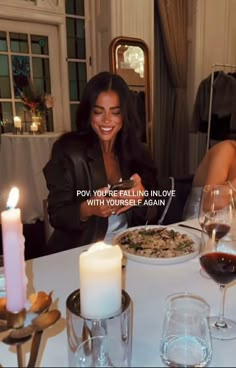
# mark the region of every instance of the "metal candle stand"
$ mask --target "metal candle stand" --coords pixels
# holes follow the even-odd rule
[[[16,313],[9,312],[6,308],[6,298],[4,297],[0,298],[0,332],[10,331],[9,334],[1,340],[6,344],[16,346],[18,367],[23,367],[22,346],[23,344],[32,338],[29,360],[27,367],[35,367],[43,331],[55,323],[60,318],[61,314],[57,309],[48,310],[52,302],[52,292],[48,294],[42,291],[29,295],[29,301],[31,305],[29,310],[24,309]]]
[[[122,290],[122,310],[116,315],[106,318],[97,320],[84,318],[80,312],[80,290],[78,289],[71,293],[68,297],[66,302],[67,310],[67,327],[68,349],[69,367],[76,367],[76,351],[79,344],[89,338],[96,336],[115,336],[116,342],[122,346],[125,366],[131,366],[132,348],[132,303],[130,297],[126,291]]]

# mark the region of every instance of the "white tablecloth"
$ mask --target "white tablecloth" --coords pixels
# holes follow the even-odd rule
[[[20,191],[20,197],[18,205],[22,212],[22,219],[24,223],[29,223],[33,222],[37,219],[43,219],[43,199],[47,198],[48,193],[45,180],[42,171],[43,168],[49,159],[51,152],[52,145],[61,134],[61,133],[52,132],[39,135],[30,135],[26,134],[22,135],[16,135],[9,133],[3,134],[1,138],[0,151],[0,163],[1,167],[0,174],[0,209],[1,211],[6,208],[6,203],[10,190],[12,186],[17,186]]]
[[[128,261],[124,272],[123,287],[129,294],[133,301],[133,355],[132,366],[159,367],[164,366],[160,358],[160,352],[159,348],[164,311],[165,298],[171,293],[187,291],[201,295],[211,305],[211,314],[218,314],[220,298],[219,287],[211,280],[200,275],[200,265],[197,257],[186,262],[169,265],[155,265],[143,264],[132,261]],[[79,288],[79,272],[78,263],[79,255],[86,247],[75,249],[36,259],[27,262],[27,274],[29,278],[28,292],[43,290],[47,292],[54,291],[53,296],[56,306],[62,313],[62,319],[50,329],[44,333],[37,366],[48,367],[68,367],[66,325],[66,300],[70,293]],[[213,339],[213,357],[210,367],[236,367],[236,362],[235,348],[236,340],[221,341]],[[231,285],[226,292],[225,314],[236,321],[236,285]],[[13,348],[0,343],[0,363],[5,367],[11,367],[16,365],[16,355]],[[25,343],[24,350],[28,358],[29,343]],[[189,220],[189,225],[195,222]]]

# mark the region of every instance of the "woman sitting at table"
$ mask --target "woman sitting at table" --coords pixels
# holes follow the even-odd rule
[[[64,134],[53,146],[51,158],[43,170],[49,191],[48,202],[48,209],[50,221],[55,230],[49,240],[47,253],[53,253],[104,239],[107,235],[127,227],[141,225],[147,223],[157,223],[157,206],[150,207],[142,205],[144,190],[157,189],[157,176],[155,166],[146,148],[137,135],[139,120],[134,109],[131,93],[126,83],[120,76],[106,72],[101,72],[95,76],[88,82],[79,105],[77,123],[77,131]],[[112,197],[108,186],[130,177],[133,181],[133,189],[115,192],[116,196]]]
[[[223,184],[227,183],[232,189],[236,197],[236,142],[231,140],[225,140],[214,145],[206,154],[198,167],[194,176],[191,192],[187,200],[184,211],[184,219],[194,218],[198,217],[199,206],[201,197],[202,187],[207,184]]]

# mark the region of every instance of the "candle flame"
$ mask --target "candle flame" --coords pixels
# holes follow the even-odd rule
[[[10,208],[15,208],[16,205],[19,199],[19,189],[17,187],[13,187],[10,192],[9,195],[7,202],[7,206],[8,210]]]

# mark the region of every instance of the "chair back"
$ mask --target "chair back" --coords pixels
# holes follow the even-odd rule
[[[167,201],[161,217],[157,224],[166,225],[183,221],[183,213],[185,204],[192,187],[193,177],[194,179],[194,174],[190,174],[182,177],[169,177],[166,183],[161,185],[161,189],[166,190],[166,189],[170,190],[170,189],[175,191],[175,195],[168,197],[166,201]]]

